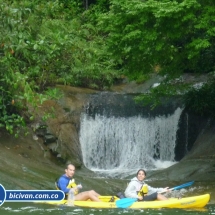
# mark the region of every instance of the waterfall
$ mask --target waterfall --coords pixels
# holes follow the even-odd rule
[[[102,114],[99,111],[94,113],[93,115],[88,112],[82,114],[80,128],[80,140],[84,165],[88,168],[95,171],[110,171],[118,173],[127,171],[131,172],[132,170],[136,171],[138,168],[153,169],[158,168],[158,164],[164,162],[174,162],[175,153],[174,152],[176,141],[176,133],[178,129],[178,122],[183,109],[177,108],[170,114],[159,114],[154,116],[138,114],[134,115],[126,116],[112,114]]]
[[[185,149],[187,153],[188,151],[188,146],[189,140],[188,142],[189,135],[189,131],[188,127],[189,125],[188,124],[189,120],[189,116],[187,113],[185,114],[186,122],[185,120],[186,126],[185,132],[186,130],[185,137]]]

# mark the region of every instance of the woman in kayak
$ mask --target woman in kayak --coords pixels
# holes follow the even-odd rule
[[[72,193],[74,199],[72,200],[83,201],[90,199],[91,201],[95,201],[99,202],[101,201],[98,197],[101,195],[99,194],[93,190],[81,192],[79,194],[79,186],[75,184],[74,179],[72,179],[75,173],[75,166],[72,164],[68,164],[65,170],[65,174],[64,174],[60,177],[56,183],[57,188],[61,190],[65,193],[66,198],[67,198],[69,194],[71,196]]]
[[[144,201],[163,200],[169,200],[165,196],[160,193],[165,192],[169,192],[168,187],[164,188],[154,188],[146,184],[144,181],[146,174],[145,170],[141,169],[137,171],[137,176],[132,179],[131,180],[125,191],[125,196],[128,198],[136,198],[140,201]]]

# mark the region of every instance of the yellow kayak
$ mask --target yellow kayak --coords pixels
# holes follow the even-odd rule
[[[175,198],[170,198],[169,200],[163,201],[151,201],[139,202],[135,202],[128,207],[131,208],[135,209],[156,208],[200,208],[204,207],[208,203],[210,199],[210,195],[209,194],[206,194],[202,195],[190,197],[180,198],[181,199]],[[118,197],[108,196],[100,196],[101,202],[85,201],[73,201],[73,202],[65,200],[58,201],[42,202],[44,203],[56,205],[63,205],[83,207],[94,208],[118,208],[116,201],[122,201]]]

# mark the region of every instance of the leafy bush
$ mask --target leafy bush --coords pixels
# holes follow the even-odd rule
[[[5,0],[0,3],[0,68],[1,72],[0,79],[1,84],[0,93],[0,120],[1,126],[5,127],[12,133],[13,128],[25,125],[25,119],[33,118],[26,108],[29,104],[33,108],[46,99],[44,92],[49,86],[53,87],[57,84],[63,84],[105,90],[122,77],[128,77],[142,83],[153,73],[165,74],[169,77],[185,72],[202,73],[207,73],[214,70],[215,66],[213,58],[215,53],[214,40],[215,33],[214,28],[214,2],[210,0],[168,1],[164,0],[157,1],[153,0],[146,1],[139,0],[107,0],[89,1],[90,6],[87,11],[83,1],[76,0],[72,1],[66,0],[12,0]],[[155,103],[159,101],[159,97],[170,96],[177,92],[173,85],[166,82],[151,91],[155,94],[145,96],[146,100],[154,99]]]
[[[1,85],[0,92],[0,126],[6,128],[11,134],[19,127],[24,127],[26,122],[33,118],[33,112],[36,108],[38,104],[42,103],[48,97],[43,94],[49,86],[53,87],[57,84],[64,84],[76,86],[82,86],[101,89],[111,86],[118,74],[114,69],[115,65],[106,49],[106,45],[94,26],[84,20],[80,17],[82,10],[79,1],[35,1],[25,0],[21,1],[17,0],[13,1],[6,0],[0,4],[0,17],[1,21],[0,26],[0,71],[1,69],[0,80]],[[29,107],[31,107],[31,113],[29,113]]]
[[[200,115],[211,116],[215,117],[215,80],[214,80],[209,83],[205,83],[202,87],[198,88],[192,88],[184,97],[186,108],[194,112],[195,113]]]
[[[146,1],[128,0],[111,0],[110,11],[100,16],[99,25],[107,35],[107,45],[115,57],[121,60],[121,65],[126,75],[132,78],[136,78],[140,75],[155,72],[162,74],[180,74],[189,72],[196,73],[206,73],[214,71],[215,66],[213,58],[215,49],[214,36],[215,36],[214,25],[215,16],[213,10],[215,2],[208,0],[171,1],[161,0],[157,1],[153,0]],[[156,70],[157,66],[159,66],[159,70]]]

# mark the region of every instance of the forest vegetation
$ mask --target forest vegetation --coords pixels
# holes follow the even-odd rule
[[[186,106],[197,113],[215,116],[215,78],[215,2],[210,0],[85,0],[0,0],[0,106],[0,127],[13,134],[18,135],[19,129],[26,126],[29,121],[34,119],[34,110],[47,99],[57,99],[62,95],[55,86],[59,84],[103,90],[107,90],[114,84],[118,83],[124,79],[134,80],[138,83],[142,83],[154,75],[163,76],[163,81],[149,92],[137,98],[137,101],[157,105],[162,97],[182,95]],[[184,83],[180,76],[187,73],[197,75],[210,75],[210,79],[200,87],[194,87]]]

